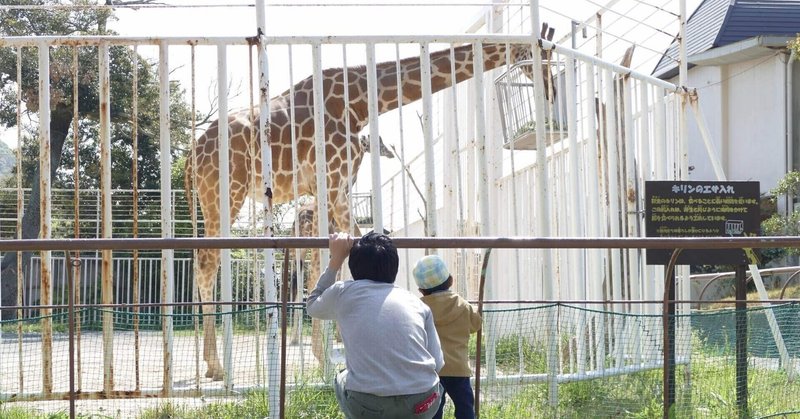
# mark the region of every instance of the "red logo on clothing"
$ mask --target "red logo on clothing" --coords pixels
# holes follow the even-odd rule
[[[419,414],[423,413],[429,410],[431,406],[432,406],[439,396],[438,392],[434,392],[431,396],[414,406],[414,413]]]

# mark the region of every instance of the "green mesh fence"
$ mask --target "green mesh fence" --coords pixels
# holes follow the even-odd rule
[[[664,416],[663,330],[660,306],[621,305],[600,310],[561,304],[529,306],[495,304],[485,309],[480,372],[481,418],[549,417],[568,418],[659,418]],[[77,413],[86,416],[121,418],[182,417],[261,418],[269,414],[269,389],[268,316],[273,306],[237,310],[232,315],[233,334],[230,344],[232,364],[232,388],[206,377],[202,343],[202,316],[184,313],[171,316],[174,329],[172,340],[172,395],[163,395],[165,337],[160,326],[165,317],[155,312],[138,313],[139,330],[135,332],[133,310],[82,309],[76,313],[80,332],[74,339],[80,349],[76,371],[76,386],[83,396],[108,399],[77,401]],[[697,311],[674,316],[675,378],[671,418],[787,417],[800,414],[800,359],[800,304],[788,304],[769,307],[751,307],[740,316],[747,324],[746,369],[746,392],[746,409],[737,395],[737,372],[736,367],[737,313],[732,309]],[[2,323],[0,356],[0,417],[65,417],[69,403],[63,400],[69,388],[67,315],[62,309],[50,317],[53,327],[51,359],[53,381],[52,394],[44,394],[42,317]],[[312,353],[311,323],[301,307],[292,307],[288,321],[286,359],[286,417],[340,417],[329,381],[322,378],[321,366]],[[104,370],[104,340],[101,321],[106,314],[113,318],[113,393],[103,397]],[[221,314],[216,316],[217,347],[221,358],[225,347]],[[341,348],[333,335],[333,348]],[[475,341],[470,350],[475,361]],[[452,416],[452,403],[445,408]]]

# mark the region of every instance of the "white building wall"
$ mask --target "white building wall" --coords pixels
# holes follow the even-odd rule
[[[726,135],[726,128],[723,123],[721,110],[725,108],[723,94],[723,78],[722,70],[718,67],[695,67],[689,71],[688,78],[689,85],[697,87],[699,102],[706,119],[707,128],[711,134],[711,140],[716,154],[723,163],[723,167],[727,166],[724,161],[723,150],[724,145],[722,140]],[[690,110],[687,118],[689,138],[689,166],[695,168],[690,173],[690,180],[717,180],[707,149],[699,131],[697,123]],[[678,82],[676,77],[672,82]]]
[[[761,192],[768,192],[785,173],[785,132],[784,128],[785,110],[785,92],[784,65],[777,56],[762,63],[750,61],[729,66],[729,73],[736,76],[729,83],[727,124],[730,144],[727,155],[728,168],[730,180],[757,180],[761,182]]]
[[[753,60],[722,66],[696,67],[689,71],[688,84],[697,87],[700,105],[706,120],[714,150],[722,163],[728,180],[756,180],[761,182],[761,192],[768,192],[786,172],[785,101],[785,62],[778,56]],[[717,180],[694,116],[689,112],[689,164],[695,168],[690,174],[690,180]]]

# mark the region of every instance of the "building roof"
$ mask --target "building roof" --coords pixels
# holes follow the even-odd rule
[[[711,49],[721,47],[747,39],[763,35],[794,37],[800,30],[800,0],[704,0],[687,20],[686,31],[686,42],[687,56],[702,53]],[[658,63],[653,71],[654,76],[666,79],[673,77],[677,74],[678,43],[677,36]],[[689,66],[693,66],[690,59]]]

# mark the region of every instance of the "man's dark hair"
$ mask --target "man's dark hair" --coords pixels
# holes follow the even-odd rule
[[[427,289],[420,289],[420,292],[424,295],[429,295],[436,292],[448,290],[452,285],[453,281],[452,276],[449,276],[447,280],[441,284],[435,287]]]
[[[395,281],[398,270],[399,260],[397,250],[392,241],[387,235],[370,232],[359,239],[353,246],[350,251],[348,264],[351,274],[355,280],[366,279],[393,284]]]

